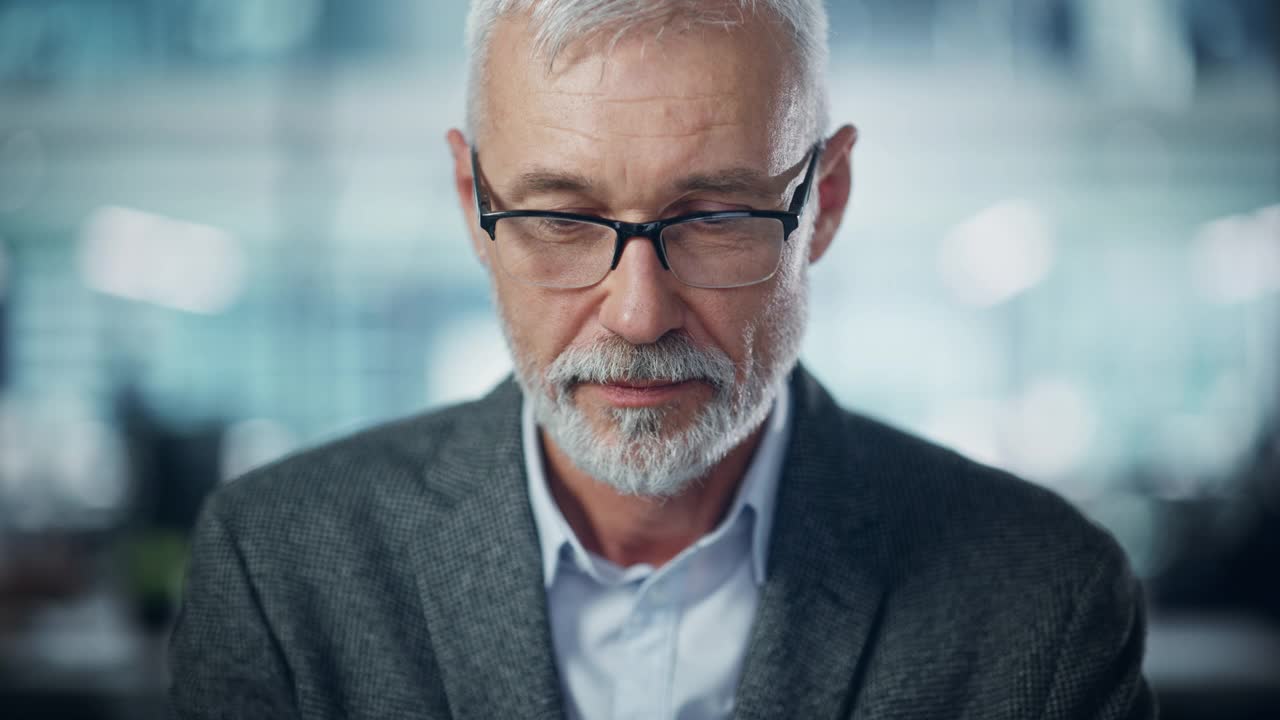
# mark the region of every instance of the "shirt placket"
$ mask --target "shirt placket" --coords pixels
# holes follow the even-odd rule
[[[685,571],[685,562],[678,567],[668,566],[641,585],[636,602],[624,627],[624,647],[628,659],[627,669],[616,678],[612,718],[616,720],[651,720],[669,717],[681,605],[680,589]]]

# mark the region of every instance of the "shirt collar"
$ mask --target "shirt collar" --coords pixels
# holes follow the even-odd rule
[[[747,514],[753,519],[750,553],[754,580],[759,586],[766,578],[768,545],[774,517],[775,502],[791,424],[790,390],[784,379],[777,389],[774,402],[759,443],[730,509],[721,525],[726,526],[739,521],[740,516]],[[526,400],[522,405],[522,440],[529,497],[541,548],[545,587],[552,587],[565,546],[575,555],[580,566],[585,567],[591,563],[587,552],[570,527],[551,495],[546,481],[541,444],[531,405]]]

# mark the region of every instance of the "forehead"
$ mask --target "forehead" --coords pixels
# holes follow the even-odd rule
[[[707,26],[639,27],[620,36],[606,31],[567,47],[552,63],[535,51],[532,28],[525,16],[504,17],[492,34],[484,92],[485,122],[476,141],[487,150],[500,150],[502,157],[534,155],[544,162],[559,159],[617,166],[628,157],[627,170],[648,164],[659,167],[664,160],[687,163],[701,159],[759,167],[764,172],[778,171],[795,161],[795,156],[806,144],[796,79],[782,30],[765,18],[754,18],[734,27]]]

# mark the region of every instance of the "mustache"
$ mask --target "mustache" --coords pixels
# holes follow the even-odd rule
[[[692,380],[706,381],[718,390],[728,389],[735,380],[734,364],[727,354],[718,349],[700,347],[684,334],[668,333],[652,344],[634,345],[616,335],[603,336],[585,344],[568,348],[547,367],[544,377],[551,386],[564,390],[580,383],[604,383],[624,381],[655,381],[666,380],[677,382]]]

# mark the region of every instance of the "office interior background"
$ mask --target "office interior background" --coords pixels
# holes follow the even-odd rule
[[[382,0],[0,0],[0,709],[2,717],[158,717],[164,686],[163,642],[181,580],[187,533],[204,493],[252,467],[365,426],[480,395],[511,367],[452,189],[444,131],[463,122],[463,1]],[[1271,0],[832,0],[832,115],[859,125],[853,206],[830,254],[812,269],[812,316],[802,360],[846,404],[1057,490],[1118,536],[1147,585],[1152,618],[1146,669],[1169,718],[1280,718],[1280,5]]]

